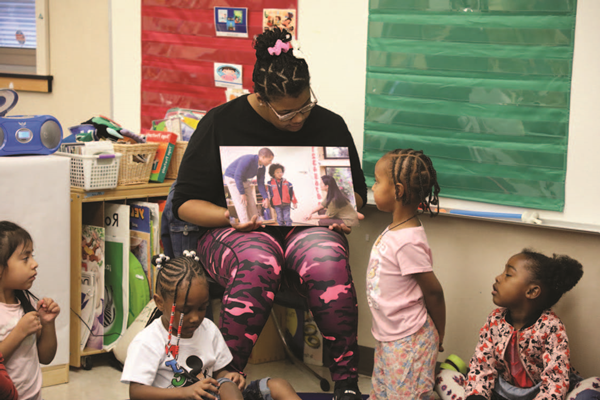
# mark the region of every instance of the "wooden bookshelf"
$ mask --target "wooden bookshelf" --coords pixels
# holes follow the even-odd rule
[[[120,202],[124,204],[129,200],[149,200],[155,198],[166,198],[169,192],[174,180],[166,180],[162,183],[150,183],[122,186],[112,189],[93,191],[85,191],[81,188],[71,187],[71,299],[70,304],[72,312],[70,320],[70,365],[78,368],[82,366],[86,369],[91,369],[92,365],[90,356],[105,352],[100,350],[86,348],[82,351],[80,347],[81,321],[79,317],[81,313],[81,249],[82,227],[84,221],[99,226],[103,226],[104,214],[104,202],[116,203]]]

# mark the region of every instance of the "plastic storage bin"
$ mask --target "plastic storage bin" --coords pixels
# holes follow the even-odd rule
[[[71,186],[80,187],[87,191],[99,189],[109,189],[117,187],[121,154],[85,155],[81,155],[56,152],[56,155],[62,156],[70,158],[70,182]]]

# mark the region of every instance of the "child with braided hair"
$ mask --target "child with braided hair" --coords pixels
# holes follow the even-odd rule
[[[375,183],[372,188],[376,205],[379,210],[393,214],[392,222],[377,239],[373,246],[367,271],[367,297],[373,318],[372,333],[377,341],[370,399],[433,399],[434,373],[438,350],[443,351],[442,343],[444,338],[446,313],[443,289],[432,269],[432,256],[423,227],[418,219],[419,207],[435,216],[439,212],[439,208],[434,212],[431,205],[439,205],[438,195],[440,190],[431,160],[421,151],[397,149],[386,154],[377,162],[375,169]]]
[[[265,400],[300,399],[287,381],[278,378],[257,380],[245,386],[245,375],[230,366],[232,356],[218,328],[208,319],[204,318],[209,303],[208,280],[195,252],[184,251],[184,256],[171,260],[163,255],[153,257],[153,262],[157,267],[156,288],[154,298],[157,308],[162,314],[135,337],[129,346],[121,380],[130,385],[130,399],[158,399],[230,399]]]
[[[442,370],[436,380],[436,390],[442,399],[484,400],[488,399],[535,400],[600,400],[600,378],[581,379],[572,366],[570,360],[569,340],[563,323],[551,308],[564,294],[575,286],[583,275],[582,266],[579,262],[565,255],[547,256],[529,249],[525,249],[508,260],[502,273],[495,278],[492,290],[492,301],[499,307],[489,315],[485,324],[480,330],[479,341],[470,362],[467,381],[456,371]]]

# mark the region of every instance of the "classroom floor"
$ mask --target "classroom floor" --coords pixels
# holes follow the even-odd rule
[[[120,382],[121,372],[111,365],[111,354],[93,356],[93,368],[87,371],[82,369],[70,369],[69,383],[48,387],[42,389],[42,396],[44,400],[103,400],[107,399],[124,400],[129,397],[128,386]],[[248,381],[268,376],[285,378],[290,382],[297,392],[321,392],[317,379],[302,370],[288,360],[254,365],[248,364],[245,371],[248,375]],[[359,386],[363,394],[369,394],[371,387],[370,377],[361,375],[359,379]],[[313,367],[317,372],[330,379],[328,369],[321,367]],[[330,388],[333,390],[333,383]]]

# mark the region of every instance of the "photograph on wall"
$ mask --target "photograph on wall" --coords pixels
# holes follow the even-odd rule
[[[214,78],[216,87],[235,88],[242,89],[242,65],[234,64],[218,63],[214,63]]]
[[[281,29],[285,29],[296,37],[297,24],[296,19],[296,9],[263,9],[263,31],[271,30],[277,27]]]
[[[283,226],[329,226],[333,224],[358,225],[358,218],[349,157],[330,159],[325,157],[329,148],[321,146],[307,147],[295,147],[277,146],[265,147],[221,146],[220,151],[224,190],[231,223],[246,223],[256,216],[257,220],[266,225]],[[338,148],[343,153],[348,154],[347,148]]]
[[[229,37],[248,37],[247,8],[217,7],[214,8],[215,18],[215,24],[216,36]]]

